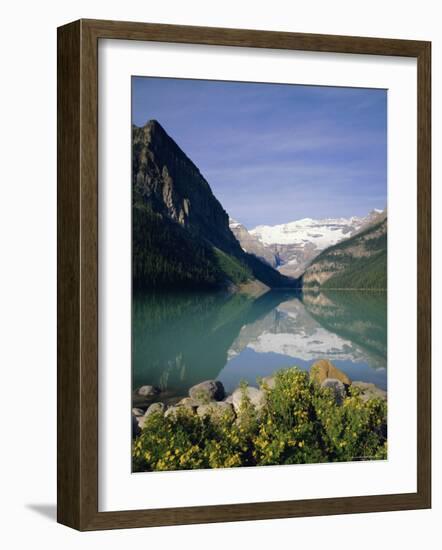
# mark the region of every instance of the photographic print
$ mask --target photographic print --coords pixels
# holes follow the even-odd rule
[[[384,460],[387,454],[387,90],[371,89],[183,79],[133,76],[132,81],[132,183],[132,246],[132,472],[138,472]]]

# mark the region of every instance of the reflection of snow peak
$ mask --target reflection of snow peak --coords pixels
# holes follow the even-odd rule
[[[346,361],[354,363],[368,363],[377,368],[380,366],[374,357],[368,354],[366,350],[357,343],[322,326],[308,311],[303,303],[297,299],[289,299],[281,303],[268,314],[252,323],[242,326],[240,332],[228,351],[228,361],[240,355],[243,350],[248,349],[259,354],[270,353],[286,357],[296,365],[296,359],[302,361],[313,361],[323,358],[339,361]],[[328,311],[334,305],[326,296],[322,295],[316,297],[309,297],[309,302]]]
[[[344,339],[322,328],[318,328],[313,334],[306,334],[305,332],[291,333],[279,333],[265,332],[258,336],[256,340],[248,343],[247,347],[258,353],[277,353],[308,361],[323,357],[332,358],[336,360],[349,360],[354,361],[362,358],[362,354],[360,350],[355,348],[350,341]]]

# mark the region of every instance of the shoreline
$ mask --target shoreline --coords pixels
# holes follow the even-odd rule
[[[326,359],[315,362],[309,373],[294,367],[280,370],[272,375],[259,380],[258,387],[241,384],[230,394],[226,394],[222,383],[217,380],[206,380],[191,387],[186,398],[172,398],[173,403],[165,404],[158,389],[152,386],[140,386],[137,394],[148,394],[153,401],[146,409],[136,408],[132,409],[132,472],[294,464],[305,464],[365,460],[384,460],[387,456],[387,393],[371,383],[350,380],[348,376]]]
[[[132,392],[132,415],[135,419],[138,426],[142,429],[146,418],[153,412],[162,411],[165,416],[168,411],[175,411],[179,408],[184,407],[191,410],[197,415],[199,407],[221,403],[233,404],[234,395],[237,396],[242,387],[247,387],[249,393],[253,393],[255,402],[264,401],[263,391],[274,388],[278,373],[289,369],[279,369],[270,375],[261,378],[256,386],[246,383],[240,384],[230,392],[226,392],[221,382],[217,380],[204,380],[191,387],[185,395],[177,395],[169,390],[164,390],[149,384],[141,386]],[[317,361],[310,367],[309,376],[311,380],[316,380],[321,387],[331,386],[335,398],[342,399],[350,394],[350,388],[358,388],[362,399],[366,401],[372,398],[377,397],[387,401],[388,391],[372,383],[358,380],[353,381],[340,369],[334,366],[330,361],[322,359]],[[204,396],[199,399],[195,396],[200,388]],[[306,369],[299,372],[307,373]]]

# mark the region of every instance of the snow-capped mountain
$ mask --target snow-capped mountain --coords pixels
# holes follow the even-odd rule
[[[365,217],[335,218],[316,219],[306,218],[283,224],[273,226],[261,225],[249,231],[239,223],[231,221],[230,227],[245,250],[257,254],[252,250],[251,242],[258,248],[260,244],[270,253],[274,255],[278,269],[282,273],[298,278],[304,271],[307,266],[321,251],[350,237],[376,221],[383,215],[383,210],[375,209]],[[258,256],[264,257],[262,252]]]

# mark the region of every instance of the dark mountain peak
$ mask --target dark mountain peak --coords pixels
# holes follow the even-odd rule
[[[140,127],[145,131],[146,134],[157,137],[157,135],[170,140],[176,145],[177,145],[167,133],[163,126],[155,119],[151,119],[146,122],[144,126]]]
[[[254,256],[245,253],[229,227],[229,216],[212,191],[208,183],[197,167],[156,120],[150,120],[142,127],[133,126],[133,206],[138,225],[138,239],[142,233],[149,236],[137,244],[140,260],[134,260],[145,279],[154,261],[160,265],[167,261],[172,273],[190,274],[191,269],[184,270],[184,265],[195,267],[202,271],[227,272],[231,281],[241,278],[253,276],[269,286],[289,286],[292,282]],[[170,246],[155,258],[149,251],[152,242],[161,237],[154,235],[155,231],[161,231],[161,226],[164,232],[168,231]],[[178,260],[178,255],[186,248],[191,247],[195,254],[187,259]],[[204,268],[200,259],[209,256],[213,257]]]
[[[203,237],[219,247],[227,242],[232,246],[237,246],[236,240],[229,228],[227,214],[220,203],[213,194],[208,183],[194,163],[187,156],[179,146],[167,133],[158,121],[150,120],[142,127],[133,126],[133,194],[134,204],[148,205],[156,212],[166,216]]]
[[[167,132],[161,124],[155,119],[150,119],[144,126],[140,127],[133,125],[133,144],[135,148],[140,147],[148,147],[151,152],[155,156],[156,162],[168,167],[169,171],[177,168],[176,177],[184,169],[187,173],[192,172],[195,176],[201,180],[201,184],[210,189],[210,187],[198,168],[175,141]]]
[[[157,129],[165,131],[164,129],[159,122],[155,119],[151,119],[146,122],[145,127],[148,127],[153,129]]]
[[[163,132],[166,133],[165,129],[162,126],[156,119],[148,119],[144,125],[142,125],[132,124],[133,129],[134,131],[139,130],[143,130],[146,132],[150,132],[158,130]]]

